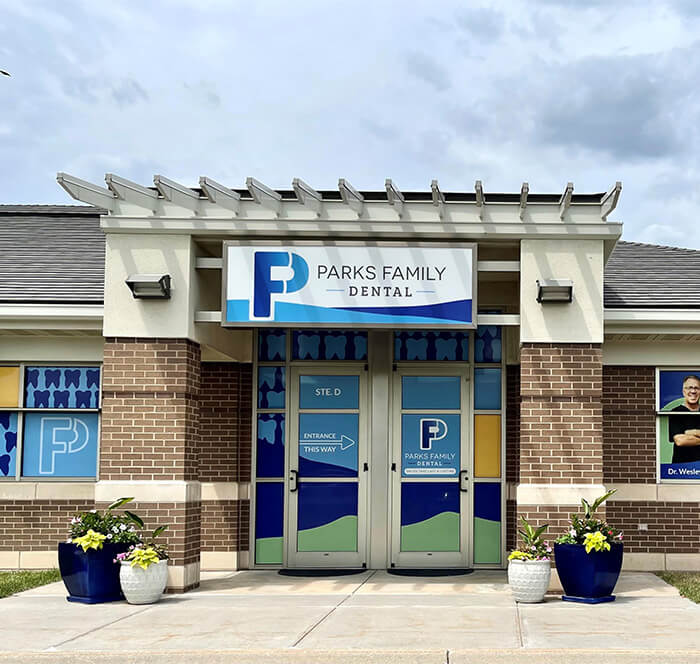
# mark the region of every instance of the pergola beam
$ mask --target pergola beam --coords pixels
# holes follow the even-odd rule
[[[299,202],[306,207],[314,211],[317,217],[321,216],[323,206],[322,201],[322,195],[305,182],[299,178],[294,178],[292,182],[292,186]]]
[[[475,184],[476,204],[478,211],[479,220],[483,220],[483,214],[485,203],[483,188],[481,180],[476,180]]]
[[[115,197],[112,191],[63,172],[58,172],[56,178],[58,183],[70,196],[76,200],[93,205],[104,208],[111,212],[115,207]]]
[[[603,221],[607,221],[607,217],[614,211],[617,206],[622,188],[622,184],[621,181],[617,181],[613,187],[605,194],[601,200],[601,216]]]
[[[364,209],[364,196],[359,192],[344,178],[340,178],[338,182],[338,186],[343,202],[357,213],[358,217],[362,216]]]
[[[231,211],[237,216],[239,211],[240,201],[240,194],[232,189],[221,184],[214,180],[205,176],[200,176],[199,183],[201,188],[208,200],[214,204],[222,207]]]
[[[393,206],[397,213],[399,218],[402,218],[405,199],[402,193],[389,177],[385,181],[385,185],[388,203]]]
[[[438,215],[442,220],[444,212],[445,198],[443,192],[440,190],[437,178],[431,181],[431,185],[432,201],[434,206],[438,207]]]
[[[572,182],[568,182],[559,202],[559,217],[562,221],[566,213],[571,204],[572,194],[573,194],[574,186]]]
[[[109,173],[105,175],[105,180],[110,190],[121,200],[155,212],[157,212],[159,196],[156,192],[131,181],[116,175]]]
[[[273,211],[279,216],[281,209],[281,202],[282,198],[280,194],[254,178],[248,177],[246,180],[246,186],[256,203]]]
[[[200,209],[200,197],[195,191],[161,175],[155,175],[153,179],[154,184],[164,199],[178,206],[192,210],[194,214],[198,214]]]
[[[527,200],[529,191],[529,186],[528,182],[523,182],[521,187],[519,208],[519,219],[523,220],[527,204]]]

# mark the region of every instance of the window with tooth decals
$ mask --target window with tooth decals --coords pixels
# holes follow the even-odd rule
[[[45,366],[17,365],[0,367],[0,479],[94,478],[97,474],[101,370],[99,366]]]

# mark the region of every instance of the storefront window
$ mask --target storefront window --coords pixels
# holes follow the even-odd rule
[[[26,478],[96,478],[99,432],[100,382],[101,370],[95,366],[14,366],[0,368],[0,404],[6,409],[0,412],[0,478],[15,479]]]
[[[406,330],[394,332],[394,361],[469,361],[469,332],[441,331]]]

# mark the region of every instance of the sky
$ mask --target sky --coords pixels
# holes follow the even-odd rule
[[[0,203],[73,203],[54,179],[59,170],[101,184],[108,171],[149,186],[155,173],[195,186],[202,174],[236,188],[250,175],[275,188],[289,188],[296,176],[318,189],[334,189],[342,176],[356,188],[381,190],[388,176],[403,190],[427,190],[435,178],[443,191],[471,191],[479,178],[486,192],[518,191],[525,180],[533,193],[559,193],[572,180],[577,193],[604,192],[620,179],[624,184],[619,206],[608,220],[624,222],[624,240],[700,248],[700,0],[533,0],[404,2],[373,1],[171,0],[167,2],[0,0],[0,67],[12,75],[0,78]]]

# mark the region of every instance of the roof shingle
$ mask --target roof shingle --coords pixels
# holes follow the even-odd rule
[[[620,241],[609,259],[605,269],[604,284],[604,307],[609,308],[700,308],[700,251],[688,249]]]

